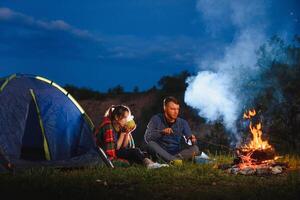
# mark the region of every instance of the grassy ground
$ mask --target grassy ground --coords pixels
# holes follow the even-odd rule
[[[263,176],[252,176],[234,175],[228,174],[221,170],[215,168],[215,164],[222,163],[230,163],[233,158],[226,156],[216,156],[217,162],[214,164],[206,164],[198,165],[189,163],[185,164],[181,167],[174,167],[152,170],[148,170],[143,167],[137,166],[126,168],[110,169],[103,167],[64,171],[55,169],[39,169],[29,170],[23,173],[14,175],[8,174],[0,174],[0,189],[2,197],[7,196],[12,198],[17,197],[22,197],[48,199],[151,199],[286,199],[298,199],[300,188],[300,157],[296,156],[284,156],[283,161],[288,161],[290,165],[290,169],[279,175]]]

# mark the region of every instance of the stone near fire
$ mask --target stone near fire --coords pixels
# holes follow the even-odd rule
[[[250,175],[255,174],[256,170],[254,168],[250,167],[246,167],[242,169],[239,171],[239,174],[246,175]]]
[[[239,173],[238,172],[241,170],[237,167],[233,167],[231,168],[230,169],[230,173],[235,174],[235,175]]]
[[[257,175],[266,175],[270,173],[270,171],[269,167],[257,167],[256,171]]]
[[[276,166],[271,168],[271,173],[274,174],[278,174],[282,173],[283,170],[281,166]]]

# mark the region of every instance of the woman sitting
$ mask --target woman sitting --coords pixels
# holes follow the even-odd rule
[[[139,148],[128,148],[130,137],[131,132],[136,128],[136,125],[131,114],[130,110],[127,106],[121,105],[115,105],[117,106],[112,106],[107,110],[105,114],[102,122],[96,130],[95,135],[97,140],[97,144],[102,148],[103,148],[109,159],[112,161],[123,159],[132,163],[143,164],[149,169],[160,168],[168,165],[154,162],[148,158],[146,158]]]

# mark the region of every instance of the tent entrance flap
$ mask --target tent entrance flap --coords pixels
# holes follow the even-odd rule
[[[30,93],[32,98],[30,102],[28,112],[24,134],[22,139],[21,158],[27,160],[50,160],[50,155],[47,140],[45,136],[43,125],[40,115],[39,109],[34,92],[31,88]]]

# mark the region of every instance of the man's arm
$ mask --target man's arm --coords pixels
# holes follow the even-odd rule
[[[145,132],[144,139],[146,143],[150,142],[151,141],[155,141],[161,137],[162,136],[161,131],[163,131],[158,129],[159,121],[160,120],[157,116],[153,116],[155,117],[152,117],[149,123],[148,122],[147,128]]]

